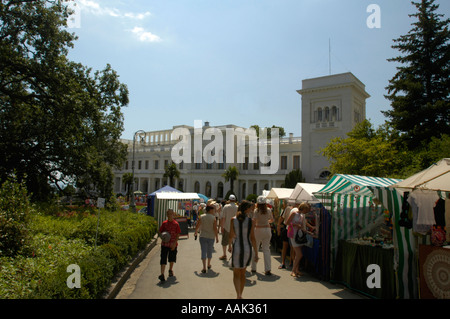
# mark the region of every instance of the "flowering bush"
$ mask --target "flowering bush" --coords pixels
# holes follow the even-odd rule
[[[60,207],[48,207],[44,212],[39,208],[31,209],[26,225],[29,241],[14,255],[0,254],[0,299],[51,298],[101,298],[117,272],[121,270],[135,254],[144,248],[151,240],[156,232],[156,223],[153,218],[145,215],[123,211],[112,212],[107,210],[83,210],[72,208],[62,211]],[[68,288],[67,279],[70,274],[67,270],[68,265],[76,264],[80,267],[81,281],[81,288]]]

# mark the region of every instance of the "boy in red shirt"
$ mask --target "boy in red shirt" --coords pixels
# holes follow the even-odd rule
[[[173,266],[176,261],[177,250],[179,234],[182,232],[178,223],[175,219],[175,213],[172,209],[168,209],[167,214],[168,219],[163,222],[159,230],[160,235],[164,232],[168,232],[170,235],[170,240],[167,242],[162,242],[161,247],[161,258],[160,262],[161,268],[161,275],[158,277],[162,283],[165,281],[164,273],[166,265],[168,260],[170,265],[169,272],[169,277],[173,276]]]

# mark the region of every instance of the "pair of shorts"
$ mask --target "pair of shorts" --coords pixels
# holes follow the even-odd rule
[[[290,238],[290,245],[293,247],[301,247],[305,245],[303,244],[297,244],[295,240],[295,238]]]
[[[229,244],[229,232],[224,229],[223,229],[221,245],[224,246],[230,245]]]
[[[169,263],[176,262],[177,251],[177,247],[173,250],[172,251],[170,247],[162,246],[161,247],[161,254],[160,265],[166,265],[168,260]]]

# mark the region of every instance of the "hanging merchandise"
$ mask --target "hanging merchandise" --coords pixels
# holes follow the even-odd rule
[[[408,202],[409,196],[409,192],[405,192],[403,198],[402,206],[402,210],[400,214],[400,218],[399,223],[398,221],[399,226],[404,227],[410,229],[412,228],[412,221],[409,216],[409,211],[410,213],[411,207]]]
[[[447,229],[446,235],[446,239],[449,244],[450,242],[450,198],[447,197],[445,200],[445,217],[446,231]],[[450,194],[448,195],[449,197],[450,195]]]
[[[439,247],[444,245],[446,241],[446,232],[445,225],[446,227],[445,218],[445,202],[443,199],[439,198],[434,208],[434,213],[436,224],[432,226],[431,239],[431,243],[435,246],[439,246]]]
[[[418,189],[413,191],[410,195],[411,198],[413,198],[415,203],[419,210],[417,221],[417,225],[432,225],[436,224],[434,214],[434,208],[436,203],[439,199],[439,195],[434,191],[427,191]]]

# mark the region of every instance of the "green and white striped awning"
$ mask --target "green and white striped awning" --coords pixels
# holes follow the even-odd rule
[[[334,266],[339,240],[344,240],[368,235],[384,216],[387,207],[373,201],[378,194],[374,194],[374,189],[389,189],[389,186],[397,183],[402,180],[387,178],[371,177],[355,175],[338,174],[333,176],[327,184],[321,189],[313,194],[324,206],[330,212],[332,219],[331,223],[330,246],[331,258],[330,260],[331,266]]]
[[[374,177],[362,176],[358,175],[336,174],[331,179],[323,188],[315,193],[316,197],[319,196],[324,196],[324,194],[350,194],[362,196],[373,196],[372,190],[368,187],[386,187],[397,183],[402,180],[397,179]]]

